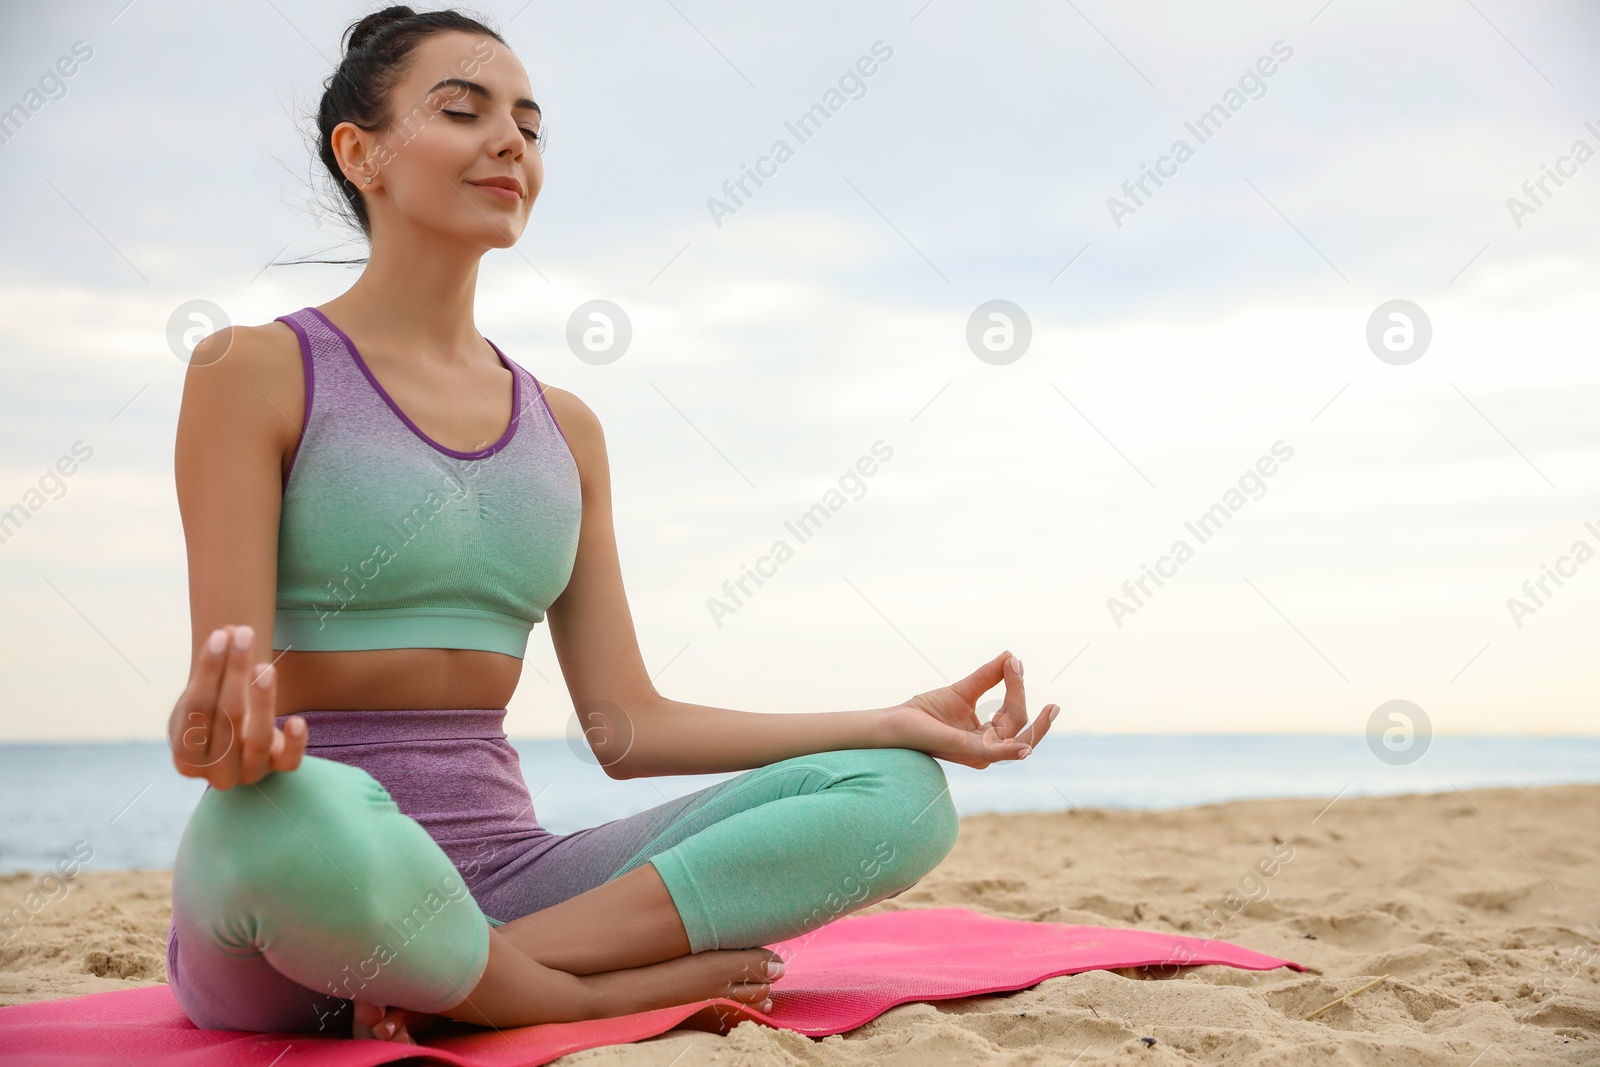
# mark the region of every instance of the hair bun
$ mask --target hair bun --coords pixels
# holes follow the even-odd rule
[[[363,17],[348,30],[348,38],[345,49],[346,54],[354,51],[361,47],[371,38],[391,24],[416,15],[413,9],[404,5],[394,5]]]

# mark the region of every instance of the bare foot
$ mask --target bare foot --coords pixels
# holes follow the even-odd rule
[[[391,1041],[399,1043],[416,1044],[415,1036],[422,1034],[448,1020],[446,1016],[431,1014],[357,1000],[354,1003],[352,1037]]]
[[[588,980],[611,997],[615,1010],[607,1013],[620,1015],[711,999],[726,998],[767,1010],[771,1007],[770,986],[783,975],[783,959],[776,953],[764,948],[732,950],[710,950],[677,958],[652,965],[590,976]]]
[[[784,974],[782,958],[770,949],[710,950],[651,965],[589,976],[584,980],[600,990],[608,1007],[605,1016],[623,1015],[711,999],[730,999],[766,1011],[771,1009],[770,986]],[[446,1021],[449,1017],[355,1000],[351,1036],[416,1045],[418,1036]]]

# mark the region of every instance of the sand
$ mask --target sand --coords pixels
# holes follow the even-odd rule
[[[557,1061],[570,1064],[789,1064],[925,1066],[950,1064],[1394,1064],[1406,1067],[1493,1067],[1504,1064],[1600,1064],[1600,785],[1366,798],[1246,801],[1159,812],[1096,810],[965,817],[957,847],[940,867],[904,894],[868,910],[958,905],[1005,917],[1047,922],[1118,926],[1215,936],[1317,968],[1321,974],[1201,967],[1167,979],[1103,971],[1051,979],[1017,993],[900,1006],[855,1031],[820,1041],[746,1022],[725,1036],[680,1030],[635,1045],[589,1050]],[[170,872],[85,870],[69,895],[47,907],[0,954],[0,1005],[163,981]],[[0,899],[21,899],[34,879],[0,876]],[[1307,1021],[1305,1015],[1385,974],[1388,979]]]

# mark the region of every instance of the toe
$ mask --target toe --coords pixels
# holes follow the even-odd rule
[[[743,972],[745,979],[758,983],[770,981],[783,973],[783,959],[776,953],[766,949],[753,950]]]
[[[373,1003],[357,1000],[353,1002],[353,1021],[363,1027],[370,1028],[383,1019],[385,1012],[385,1007]]]
[[[740,983],[730,987],[728,997],[745,1004],[758,1005],[769,997],[770,991],[769,986],[763,983]]]

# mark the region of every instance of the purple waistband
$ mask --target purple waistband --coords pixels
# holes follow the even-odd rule
[[[294,713],[302,716],[308,728],[307,748],[431,740],[476,739],[500,740],[507,737],[502,725],[508,709],[395,709],[373,710],[311,710]],[[275,716],[275,722],[281,729],[289,716]]]
[[[399,811],[415,820],[437,842],[462,875],[481,906],[492,909],[512,906],[499,894],[516,883],[559,838],[540,825],[517,752],[502,728],[507,709],[466,709],[313,710],[300,712],[308,727],[307,754],[362,769],[383,786]],[[288,716],[277,716],[280,728]]]

